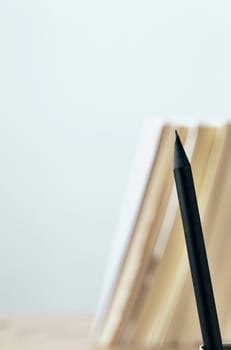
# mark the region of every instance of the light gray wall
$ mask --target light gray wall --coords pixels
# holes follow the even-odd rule
[[[109,247],[111,242],[122,202],[143,119],[150,114],[169,116],[174,115],[196,117],[231,116],[230,96],[231,46],[230,6],[228,1],[136,1],[16,0],[0,2],[0,215],[0,311],[93,311],[98,300]]]

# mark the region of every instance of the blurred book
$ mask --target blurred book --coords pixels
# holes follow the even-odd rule
[[[231,260],[230,255],[231,235],[231,126],[227,123],[220,125],[211,123],[210,125],[198,124],[165,123],[160,120],[150,120],[144,129],[142,142],[135,163],[130,188],[118,228],[118,232],[110,261],[102,299],[94,326],[97,342],[101,345],[138,345],[149,347],[160,345],[182,345],[191,346],[202,341],[188,262],[186,253],[184,237],[173,176],[173,147],[175,136],[174,130],[177,129],[183,143],[192,166],[208,257],[223,340],[228,343],[231,339],[231,301],[229,297],[231,290]]]

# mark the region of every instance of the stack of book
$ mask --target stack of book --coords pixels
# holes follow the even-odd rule
[[[118,229],[117,239],[113,245],[113,250],[106,281],[105,291],[94,328],[97,330],[97,342],[101,345],[141,345],[146,348],[158,345],[182,345],[191,346],[202,341],[185,244],[183,230],[173,176],[173,148],[175,136],[174,130],[177,129],[191,163],[207,251],[221,331],[224,342],[231,342],[231,267],[231,124],[214,125],[180,125],[151,120],[144,131],[144,138],[136,160],[130,190],[127,195],[127,204],[124,208]]]

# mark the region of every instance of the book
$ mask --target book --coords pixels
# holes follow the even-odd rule
[[[133,171],[132,185],[127,195],[127,204],[124,208],[118,229],[117,241],[112,245],[113,252],[107,275],[105,291],[94,325],[96,343],[104,346],[119,345],[133,346],[180,345],[192,346],[201,342],[201,336],[195,301],[185,246],[183,231],[173,177],[173,158],[174,130],[177,129],[189,157],[192,166],[207,249],[218,312],[221,322],[221,330],[224,340],[231,341],[231,303],[228,298],[231,291],[231,273],[227,267],[230,263],[229,256],[229,244],[231,237],[229,230],[231,219],[230,211],[231,203],[231,154],[231,125],[227,123],[218,124],[166,122],[156,119],[148,122],[143,132],[143,139]],[[218,192],[218,184],[221,184]]]

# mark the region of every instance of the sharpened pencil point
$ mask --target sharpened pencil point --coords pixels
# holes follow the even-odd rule
[[[186,167],[190,167],[190,164],[188,160],[187,156],[185,152],[179,136],[177,132],[177,130],[175,130],[176,140],[175,138],[174,156],[174,169]]]

